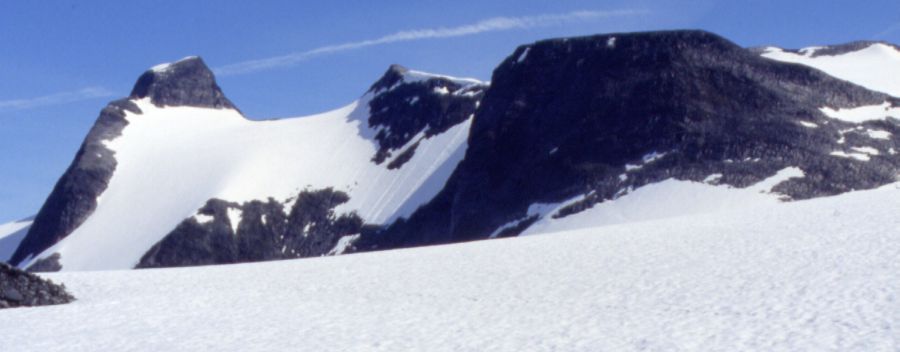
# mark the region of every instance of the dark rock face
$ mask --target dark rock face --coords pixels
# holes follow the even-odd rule
[[[97,197],[105,190],[117,164],[114,153],[105,146],[103,142],[117,138],[128,123],[125,117],[125,111],[140,114],[140,109],[129,100],[119,100],[111,103],[103,109],[75,157],[72,163],[57,183],[37,215],[28,233],[10,259],[10,264],[17,265],[30,256],[38,254],[64,238],[80,225],[95,210]]]
[[[438,76],[415,77],[408,69],[398,65],[392,65],[382,78],[377,81],[368,91],[374,95],[369,103],[370,113],[368,125],[378,131],[374,138],[379,143],[379,149],[372,159],[375,163],[380,164],[422,132],[424,139],[443,133],[452,127],[472,117],[487,87],[486,85],[467,81],[455,80]],[[402,154],[387,165],[390,169],[398,168],[413,157],[418,142],[399,152]]]
[[[900,105],[896,99],[838,80],[810,67],[767,60],[714,34],[697,31],[620,34],[543,41],[519,48],[494,71],[491,85],[474,120],[465,157],[438,196],[407,219],[401,219],[386,229],[364,233],[356,247],[367,250],[483,239],[504,224],[519,220],[515,235],[528,226],[527,208],[534,203],[556,203],[584,194],[586,199],[566,209],[565,214],[575,213],[639,187],[669,178],[699,181],[712,174],[722,173],[719,183],[739,187],[751,185],[786,167],[800,167],[807,176],[780,183],[774,190],[796,200],[874,187],[895,181],[900,158],[886,151],[900,147],[896,140],[877,140],[865,136],[865,129],[880,129],[898,136],[900,124],[891,120],[855,125],[828,118],[818,109],[822,107],[845,108],[889,102]],[[870,146],[881,151],[869,161],[831,156],[832,151],[846,151],[858,146]],[[805,127],[801,122],[815,124],[815,128]]]
[[[161,106],[187,106],[217,108],[236,108],[227,98],[217,84],[211,71],[199,57],[189,57],[163,67],[146,71],[137,81],[131,93],[130,98],[139,99],[149,97],[154,105]]]
[[[198,213],[212,220],[202,223],[195,217],[188,218],[144,255],[137,267],[144,268],[236,263],[327,255],[341,237],[360,233],[363,224],[362,219],[354,213],[337,215],[333,212],[335,207],[348,201],[349,197],[345,193],[328,189],[313,191],[303,191],[296,198],[289,214],[285,214],[284,204],[270,199],[266,202],[254,201],[241,204],[231,203],[216,199],[210,200]],[[229,219],[229,210],[239,212],[241,218],[236,229],[230,224],[238,219]]]
[[[4,308],[27,307],[47,305],[63,304],[73,301],[74,297],[67,293],[64,285],[58,285],[32,274],[23,271],[4,263],[0,262],[0,309]]]

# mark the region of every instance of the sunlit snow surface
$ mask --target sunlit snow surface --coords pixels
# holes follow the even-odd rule
[[[775,175],[748,187],[739,189],[724,185],[712,185],[722,174],[709,175],[706,183],[669,179],[642,187],[625,194],[621,197],[596,204],[586,210],[560,218],[552,217],[560,210],[583,197],[556,204],[535,204],[530,207],[528,215],[540,215],[540,219],[521,234],[531,235],[589,228],[599,226],[636,222],[746,208],[753,206],[778,205],[783,195],[771,192],[773,187],[792,178],[804,177],[803,171],[795,166],[778,171]]]
[[[422,141],[411,160],[398,169],[391,170],[370,160],[378,148],[368,124],[368,95],[361,100],[334,111],[308,117],[263,121],[248,121],[235,110],[182,107],[159,108],[144,100],[136,101],[143,114],[127,113],[128,123],[121,136],[106,143],[114,151],[118,165],[106,191],[101,195],[97,208],[86,221],[64,240],[44,251],[37,259],[59,252],[63,270],[131,269],[147,250],[213,197],[239,203],[256,199],[286,201],[305,189],[314,190],[330,187],[350,194],[350,200],[336,209],[337,214],[355,211],[368,223],[381,224],[409,214],[436,194],[464,154],[471,119],[456,125],[444,133]],[[239,220],[240,214],[230,212],[229,219],[234,227]]]
[[[261,351],[284,350],[362,351],[669,351],[677,350],[894,351],[900,348],[900,203],[900,183],[883,188],[812,200],[751,206],[744,209],[609,226],[564,233],[333,257],[223,266],[131,271],[62,273],[45,276],[65,283],[79,300],[66,306],[0,310],[3,350],[41,352],[79,350],[143,351]]]
[[[812,56],[817,48],[802,49],[799,53],[788,52],[781,49],[772,47],[766,48],[762,56],[779,61],[797,63],[813,67],[823,71],[830,75],[865,87],[877,91],[900,97],[900,51],[890,46],[877,43],[860,50],[839,55],[830,55]]]

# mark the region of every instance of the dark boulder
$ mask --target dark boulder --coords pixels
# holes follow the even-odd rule
[[[26,307],[61,304],[68,303],[74,300],[74,297],[67,293],[64,285],[55,284],[34,274],[28,273],[7,264],[0,262],[0,309],[5,308]]]

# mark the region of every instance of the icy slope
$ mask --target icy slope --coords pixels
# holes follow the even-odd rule
[[[835,77],[849,81],[870,89],[886,93],[896,97],[900,97],[900,71],[900,48],[881,43],[867,43],[858,48],[848,48],[830,53],[822,47],[805,48],[795,52],[786,51],[780,48],[772,47],[765,48],[762,56],[779,61],[797,63],[817,68]]]
[[[172,350],[268,351],[272,350],[387,351],[552,351],[793,350],[890,351],[900,348],[900,228],[900,184],[832,197],[723,212],[612,226],[565,233],[324,258],[196,268],[51,274],[46,276],[65,283],[79,300],[64,306],[0,311],[4,347],[17,351],[116,350],[141,351]]]
[[[143,114],[126,113],[128,124],[121,136],[105,144],[114,151],[118,166],[92,215],[67,238],[46,250],[34,261],[58,252],[63,270],[122,269],[132,268],[148,249],[211,198],[240,202],[271,197],[284,202],[302,190],[332,187],[350,194],[350,201],[339,208],[340,212],[356,211],[368,223],[382,223],[407,214],[437,193],[465,151],[469,120],[459,124],[442,134],[421,141],[412,159],[399,169],[390,169],[370,161],[378,147],[368,136],[376,134],[366,126],[368,96],[360,100],[340,109],[314,116],[266,121],[251,121],[243,118],[237,110],[187,107],[158,107],[145,100],[136,101]]]
[[[715,185],[722,174],[709,175],[704,182],[698,182],[669,179],[639,188],[614,199],[597,204],[587,210],[563,217],[555,217],[562,209],[580,198],[557,204],[535,204],[530,207],[530,212],[541,217],[520,235],[532,235],[582,229],[603,226],[726,211],[733,211],[750,207],[777,206],[785,196],[772,191],[773,187],[787,180],[806,177],[800,168],[786,168],[767,179],[745,188],[735,188],[725,185]]]
[[[32,222],[32,219],[27,219],[4,224],[0,224],[0,262],[8,260],[26,234]]]

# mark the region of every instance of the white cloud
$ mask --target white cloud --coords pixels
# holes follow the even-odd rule
[[[632,10],[613,10],[611,11],[578,11],[561,14],[550,14],[520,17],[498,17],[482,20],[475,23],[454,27],[444,27],[402,31],[372,39],[326,46],[305,51],[267,58],[246,61],[218,67],[213,71],[218,75],[223,76],[249,73],[294,65],[315,56],[332,53],[400,42],[466,36],[489,32],[503,31],[541,27],[558,26],[573,22],[595,20],[640,15],[646,11]]]
[[[4,100],[0,101],[0,111],[19,110],[47,106],[67,103],[112,96],[113,93],[101,87],[87,87],[76,91],[62,92],[39,97],[8,100]]]

